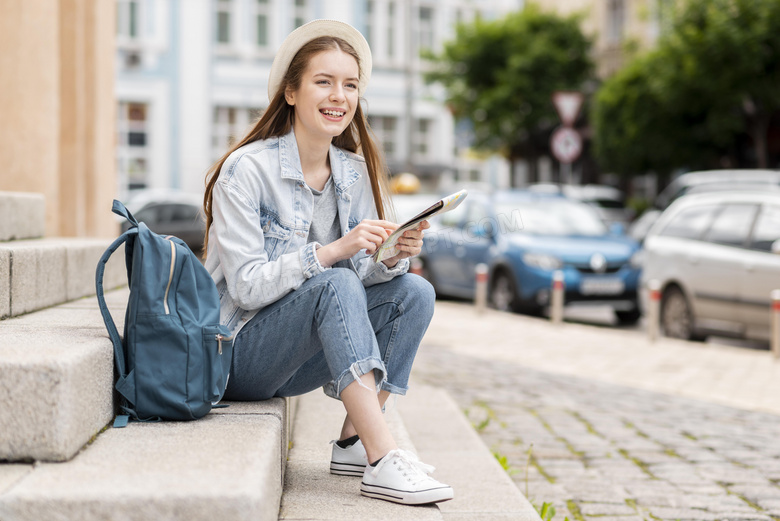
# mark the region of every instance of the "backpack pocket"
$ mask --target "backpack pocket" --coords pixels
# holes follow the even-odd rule
[[[227,384],[232,358],[233,340],[226,326],[205,326],[202,330],[202,336],[204,355],[204,400],[214,404],[222,398]]]

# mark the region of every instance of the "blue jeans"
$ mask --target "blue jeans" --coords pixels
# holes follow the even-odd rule
[[[322,386],[330,397],[338,398],[345,387],[373,369],[378,389],[401,395],[405,394],[414,358],[421,340],[432,318],[435,296],[432,286],[423,278],[413,274],[405,274],[366,288],[351,269],[334,268],[310,278],[297,289],[259,311],[239,332],[234,342],[232,365],[225,400],[262,400],[277,396],[283,397],[303,394]]]

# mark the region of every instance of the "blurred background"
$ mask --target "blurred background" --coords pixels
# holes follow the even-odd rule
[[[648,236],[663,234],[661,214],[678,199],[701,192],[774,191],[780,184],[780,4],[777,0],[546,0],[537,3],[511,0],[5,0],[0,25],[0,101],[3,107],[0,190],[38,192],[46,194],[48,236],[112,236],[119,227],[107,212],[112,198],[124,201],[157,231],[191,237],[191,247],[198,250],[202,225],[198,212],[206,170],[251,126],[267,105],[267,76],[276,49],[291,30],[315,18],[336,18],[352,24],[365,35],[373,50],[374,72],[364,103],[372,128],[383,145],[392,178],[399,219],[411,216],[443,194],[465,187],[485,195],[472,218],[493,215],[503,192],[526,191],[533,197],[515,198],[519,208],[548,196],[590,207],[604,227],[589,227],[586,235],[604,236],[584,250],[573,241],[542,240],[534,251],[517,253],[541,270],[592,265],[593,254],[604,256],[586,276],[610,277],[626,266],[626,279],[579,282],[581,273],[569,281],[569,291],[587,285],[587,296],[571,294],[571,302],[618,295],[622,303],[614,309],[623,324],[639,320],[641,272],[647,262],[667,262],[669,258],[643,254]],[[463,270],[480,261],[490,265],[491,284],[499,284],[497,307],[538,312],[547,304],[548,288],[521,301],[521,275],[512,281],[494,251],[507,232],[471,227],[468,239],[492,241]],[[772,230],[761,219],[777,201],[746,199],[740,238],[719,246],[772,255],[774,238],[765,230],[752,247],[755,229]],[[663,287],[676,287],[687,300],[687,312],[693,315],[701,293],[673,278]],[[769,299],[703,291],[706,296],[734,305],[745,300],[764,307]],[[703,222],[687,240],[707,242],[710,221]],[[468,286],[450,292],[469,299],[473,294],[473,281]],[[450,220],[448,227],[473,224],[464,208],[461,223]],[[525,225],[511,232],[532,235],[537,231]],[[557,229],[556,234],[570,238],[582,233]],[[565,246],[578,251],[576,260],[560,249]],[[459,250],[452,246],[443,254],[453,260]],[[426,269],[433,277],[432,251]]]

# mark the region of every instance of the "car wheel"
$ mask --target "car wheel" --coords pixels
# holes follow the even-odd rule
[[[503,271],[499,271],[494,276],[491,283],[489,300],[492,306],[496,309],[502,311],[509,311],[518,312],[519,310],[517,289],[513,278],[507,273]]]
[[[665,336],[673,338],[688,340],[700,340],[703,338],[694,331],[694,317],[691,311],[690,306],[683,292],[678,287],[670,287],[663,294],[661,305],[661,325]]]
[[[639,309],[635,308],[631,310],[615,310],[615,315],[620,325],[634,325],[640,320],[641,316]]]

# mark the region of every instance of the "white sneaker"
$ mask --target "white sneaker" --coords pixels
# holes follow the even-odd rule
[[[361,486],[361,494],[370,497],[408,505],[416,505],[434,503],[453,499],[454,493],[452,487],[441,483],[428,475],[435,468],[422,462],[412,453],[399,448],[388,453],[375,467],[367,466],[363,475],[363,480]]]
[[[333,440],[332,457],[330,470],[331,474],[362,477],[368,463],[365,448],[360,440],[346,448],[339,447]]]

